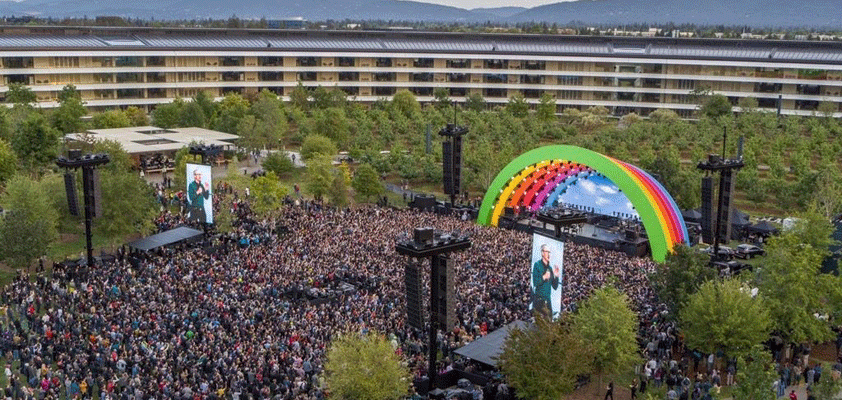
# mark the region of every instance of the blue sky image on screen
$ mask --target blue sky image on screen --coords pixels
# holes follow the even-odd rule
[[[576,184],[568,186],[566,192],[559,196],[559,203],[563,203],[587,207],[593,207],[595,213],[605,215],[614,216],[618,215],[617,213],[634,217],[638,217],[638,213],[627,198],[611,180],[604,176],[595,174],[585,177],[581,177],[576,180]]]

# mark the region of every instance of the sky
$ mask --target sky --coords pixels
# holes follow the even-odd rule
[[[560,2],[566,0],[414,0],[422,2],[452,6],[466,9],[483,8],[490,8],[507,7],[512,6],[530,8],[542,5]]]
[[[590,175],[587,179],[579,178],[576,185],[572,185],[568,186],[567,191],[559,197],[559,202],[589,207],[593,207],[595,213],[612,216],[616,212],[624,214],[638,215],[636,211],[623,192],[621,192],[615,184],[606,177],[598,175]]]

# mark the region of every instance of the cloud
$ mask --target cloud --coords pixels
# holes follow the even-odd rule
[[[618,192],[617,188],[611,185],[607,184],[604,184],[599,186],[600,190],[607,194],[617,194]]]
[[[587,179],[580,179],[578,183],[580,184],[582,188],[590,194],[592,195],[596,195],[597,191],[597,185],[589,180]]]
[[[597,197],[595,200],[595,204],[599,206],[602,206],[610,204],[612,202],[607,199],[603,197]]]

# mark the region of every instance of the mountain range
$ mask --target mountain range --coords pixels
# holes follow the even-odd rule
[[[842,29],[842,15],[839,0],[813,0],[807,1],[773,0],[583,0],[556,3],[530,8],[516,7],[467,9],[412,1],[389,0],[245,0],[234,2],[226,0],[162,0],[128,1],[58,0],[25,0],[20,2],[0,1],[0,15],[13,16],[28,15],[53,18],[109,16],[163,20],[192,19],[225,19],[234,15],[243,19],[282,19],[300,17],[312,21],[339,20],[380,20],[461,23],[510,23],[542,22],[566,25],[571,23],[590,25],[657,24],[685,24],[760,27],[814,27],[830,29]]]

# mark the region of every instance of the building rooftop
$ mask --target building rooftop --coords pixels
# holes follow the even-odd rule
[[[456,33],[429,32],[345,31],[316,31],[261,29],[227,30],[223,29],[197,28],[36,27],[0,26],[0,51],[15,50],[89,49],[94,50],[205,50],[209,49],[265,51],[346,51],[428,53],[500,54],[573,55],[604,57],[616,56],[631,57],[767,61],[822,63],[842,63],[842,42],[814,42],[771,40],[707,39],[652,37],[617,37],[595,36]]]
[[[152,126],[89,130],[83,133],[73,133],[66,135],[67,140],[84,141],[110,140],[119,143],[124,150],[130,154],[134,155],[173,152],[193,144],[199,143],[207,145],[217,145],[229,148],[239,136],[231,134],[196,127],[164,129]]]

